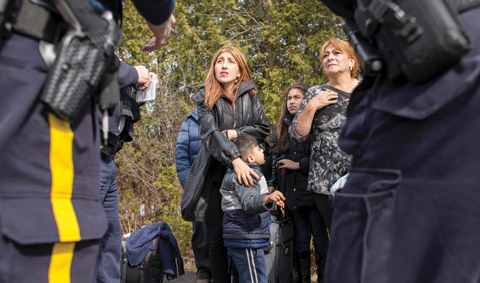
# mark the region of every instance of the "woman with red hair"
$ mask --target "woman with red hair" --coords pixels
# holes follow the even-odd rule
[[[187,179],[186,190],[201,191],[201,197],[188,205],[194,208],[190,216],[197,221],[206,221],[209,241],[209,257],[211,264],[211,271],[214,282],[221,283],[228,281],[228,267],[227,248],[223,246],[222,227],[223,212],[221,206],[222,197],[219,190],[227,168],[234,168],[239,183],[248,186],[254,186],[254,178],[261,178],[240,158],[241,155],[237,147],[230,139],[242,135],[249,135],[254,137],[260,144],[269,133],[269,126],[260,99],[257,95],[258,90],[252,81],[248,65],[243,54],[236,48],[232,46],[224,46],[217,51],[213,57],[210,69],[204,86],[196,93],[194,100],[198,107],[198,112],[202,145],[199,155],[192,166]],[[190,218],[185,213],[182,199],[182,215],[185,219]]]
[[[324,43],[321,51],[322,63],[328,82],[323,85],[311,87],[305,94],[298,110],[289,128],[289,133],[293,141],[298,142],[304,141],[311,135],[313,139],[312,141],[307,190],[315,192],[313,196],[316,204],[326,225],[330,229],[332,214],[332,209],[329,202],[330,188],[338,179],[347,173],[350,165],[351,157],[340,149],[337,141],[346,119],[346,110],[350,97],[351,92],[356,88],[359,82],[356,78],[357,62],[354,50],[347,41],[336,39],[332,39]],[[323,278],[325,259],[325,253],[316,253],[318,271],[318,282],[323,282]]]

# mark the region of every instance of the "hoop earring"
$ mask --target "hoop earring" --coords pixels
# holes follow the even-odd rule
[[[240,75],[239,74],[234,82],[235,84],[239,84],[238,83],[240,79]]]
[[[352,71],[353,69],[353,67],[351,65],[349,70]]]

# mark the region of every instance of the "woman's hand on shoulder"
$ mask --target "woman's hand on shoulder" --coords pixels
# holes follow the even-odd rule
[[[299,170],[300,168],[299,162],[295,162],[289,159],[282,159],[277,162],[277,163],[281,164],[278,168],[282,169]]]
[[[308,102],[307,107],[311,107],[314,110],[318,110],[323,108],[329,105],[336,103],[338,98],[338,94],[337,93],[330,90],[324,90],[326,91],[322,91],[313,98]]]
[[[244,162],[241,158],[238,157],[232,161],[232,165],[237,176],[237,181],[238,179],[239,184],[243,184],[248,187],[250,186],[254,187],[254,183],[252,177],[252,176],[260,180],[260,179],[257,173]]]

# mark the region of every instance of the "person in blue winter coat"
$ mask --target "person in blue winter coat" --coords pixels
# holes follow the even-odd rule
[[[238,148],[241,154],[241,158],[259,175],[260,181],[254,180],[254,186],[245,186],[238,183],[237,176],[234,170],[229,169],[225,175],[219,191],[222,195],[222,210],[224,211],[223,222],[223,232],[224,244],[229,250],[231,256],[239,273],[239,282],[267,282],[267,270],[263,248],[267,247],[270,236],[269,222],[270,216],[269,211],[275,210],[277,205],[284,209],[284,195],[279,191],[275,191],[269,194],[266,180],[259,167],[265,163],[264,154],[256,139],[248,135],[242,135],[231,140]]]
[[[185,185],[188,173],[192,165],[200,150],[201,146],[200,128],[198,120],[197,108],[191,112],[185,116],[186,118],[181,127],[178,136],[175,149],[175,161],[176,165],[177,175],[183,189]]]
[[[200,128],[198,121],[197,108],[187,115],[185,120],[181,126],[178,137],[175,149],[175,159],[177,175],[183,189],[184,189],[188,173],[201,147]],[[211,278],[210,265],[208,254],[209,245],[208,244],[206,224],[205,222],[192,222],[192,237],[191,242],[195,260],[195,264],[197,269],[197,283],[205,283],[209,282]]]

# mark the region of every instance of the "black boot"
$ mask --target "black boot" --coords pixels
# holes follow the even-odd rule
[[[323,283],[324,281],[325,265],[326,259],[326,255],[322,255],[318,253],[315,253],[316,257],[317,275],[318,275],[317,279],[317,283]]]
[[[296,252],[295,255],[296,266],[298,271],[299,279],[301,283],[309,283],[311,282],[310,271],[311,262],[310,251],[307,251],[303,252]]]

